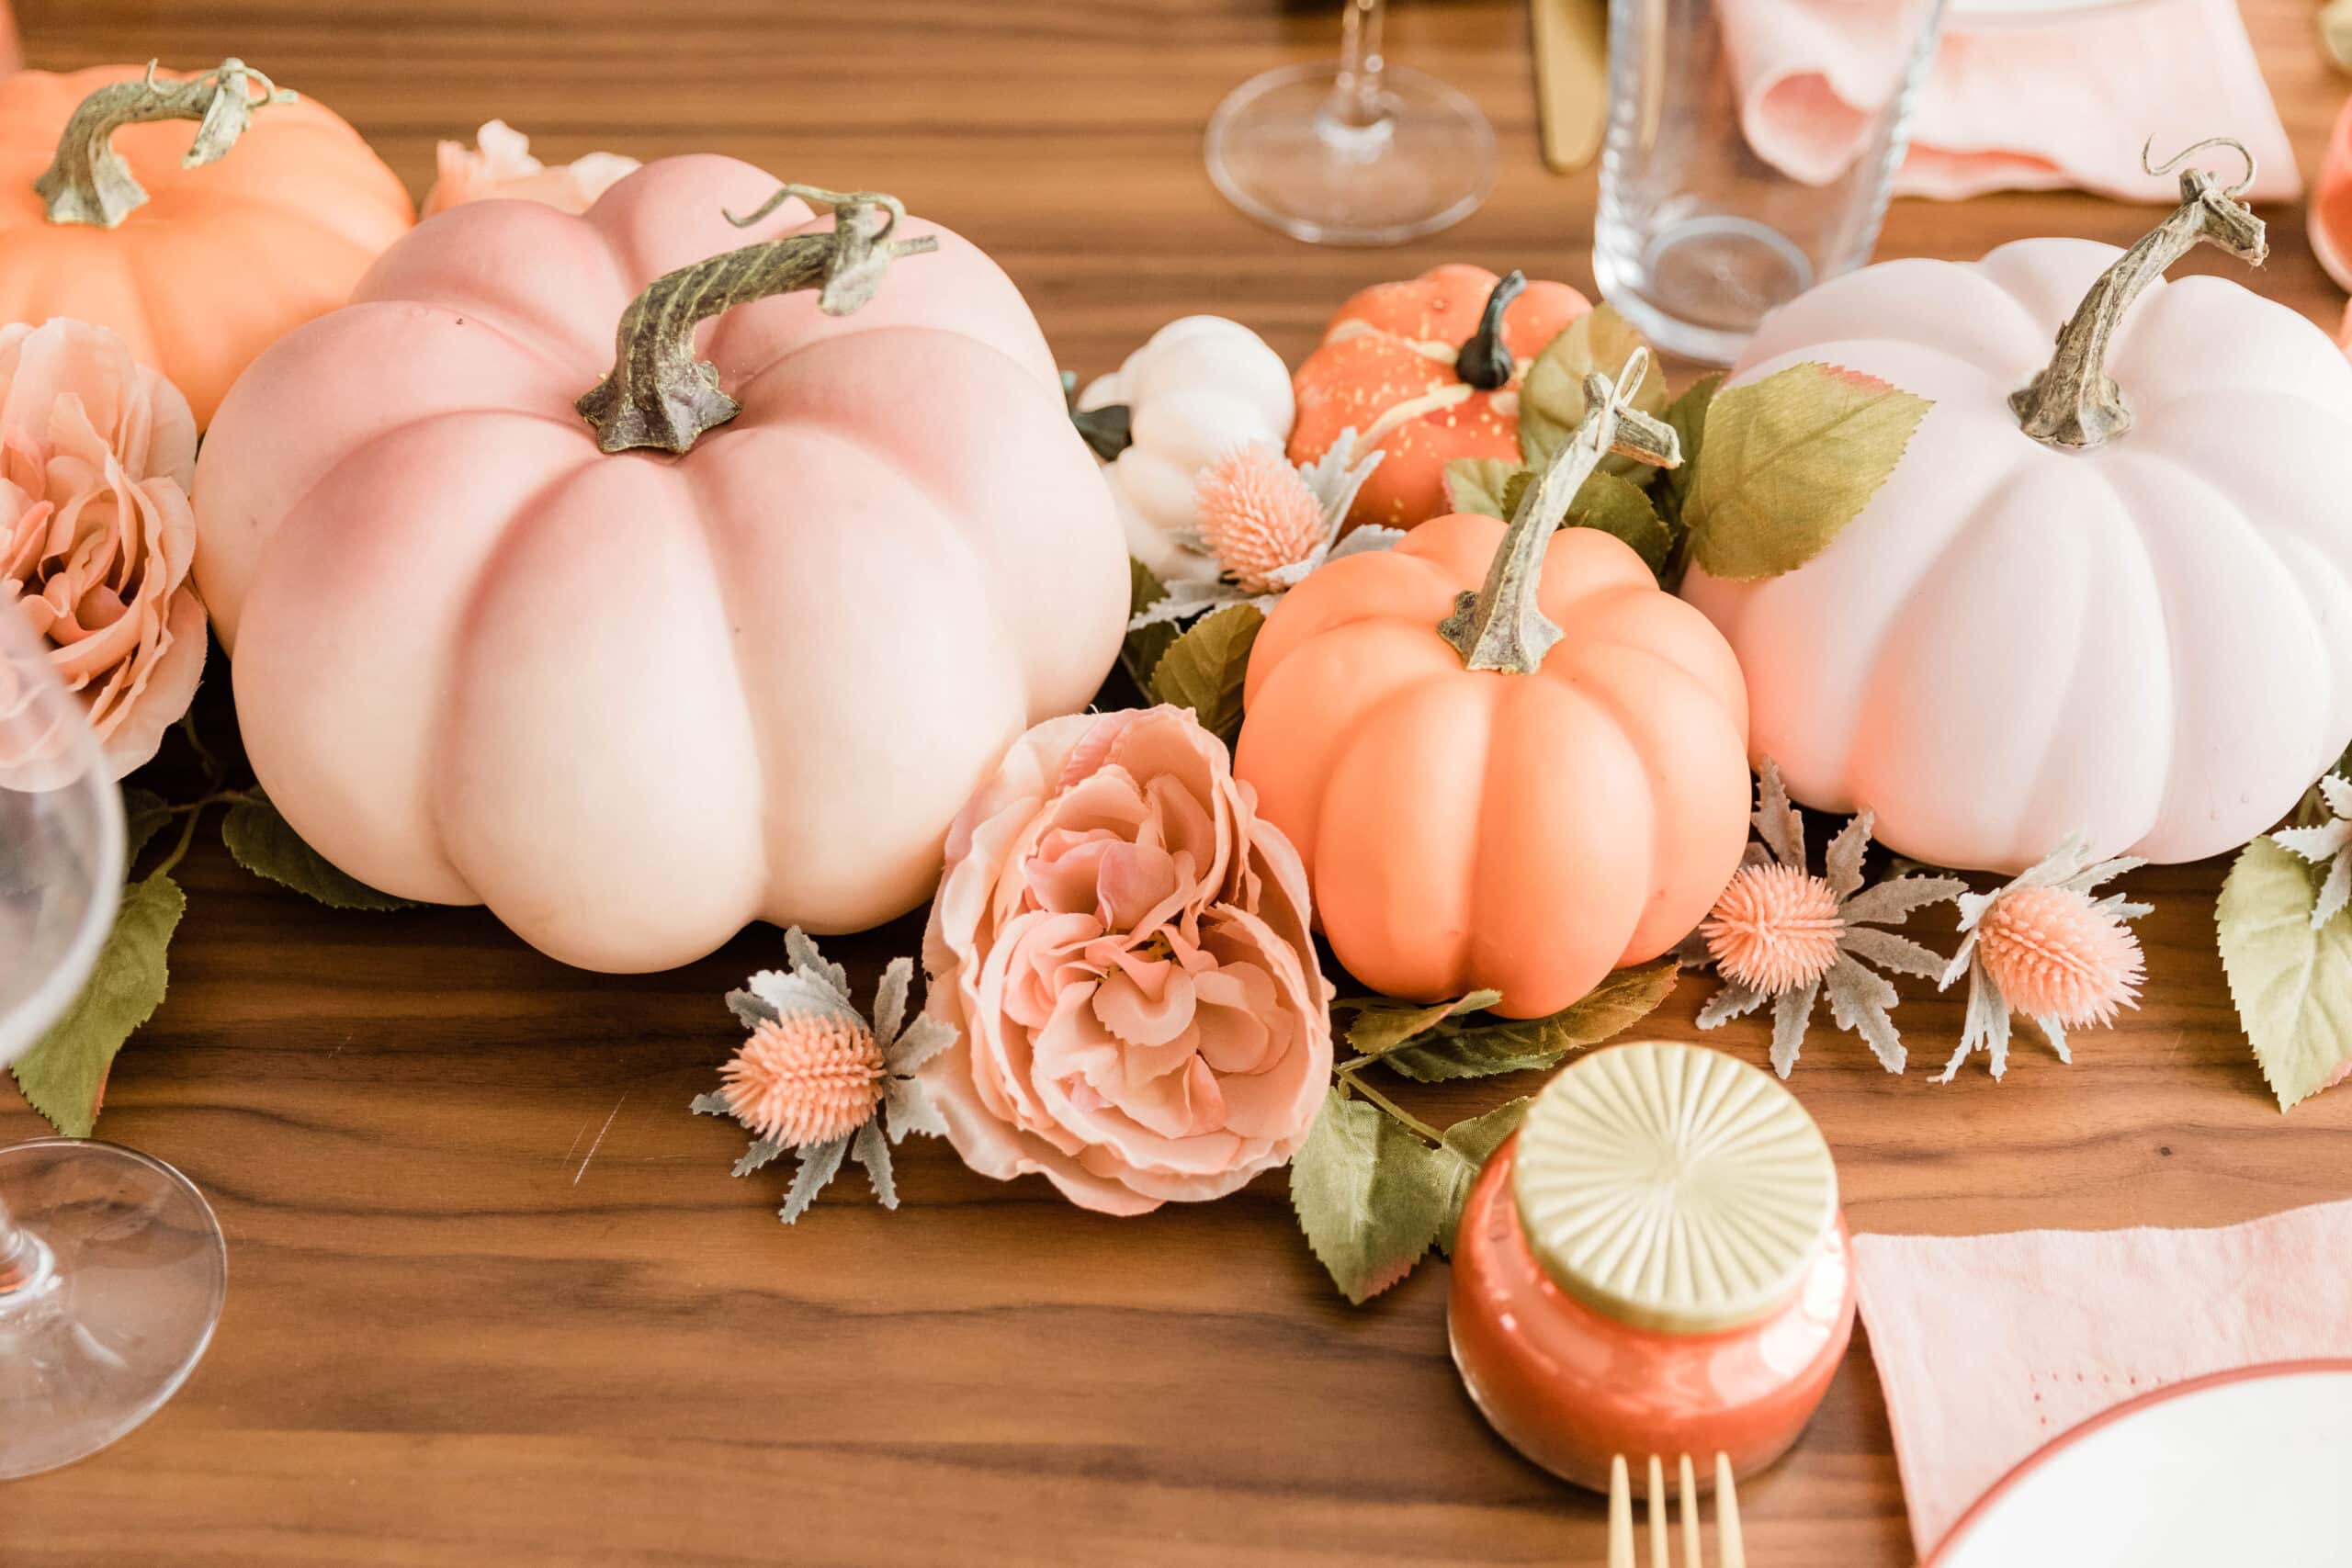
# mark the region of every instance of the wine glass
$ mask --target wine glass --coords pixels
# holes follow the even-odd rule
[[[1279,68],[1249,80],[1227,97],[1208,123],[1205,153],[1209,173],[1220,191],[1245,212],[1301,240],[1339,244],[1393,244],[1444,228],[1474,212],[1488,194],[1497,173],[1494,131],[1476,104],[1460,91],[1427,74],[1386,62],[1381,47],[1385,0],[1346,0],[1340,61]]]
[[[208,1347],[225,1296],[226,1254],[220,1225],[204,1198],[175,1169],[115,1145],[44,1137],[0,1149],[0,1481],[38,1473],[79,1460],[125,1435],[159,1409],[183,1383]],[[126,844],[120,797],[77,703],[56,674],[46,648],[10,599],[0,599],[0,1066],[24,1055],[76,1001],[111,929],[123,882]]]

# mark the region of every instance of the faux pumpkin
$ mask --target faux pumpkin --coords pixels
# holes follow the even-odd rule
[[[1409,527],[1449,511],[1443,482],[1446,462],[1461,457],[1519,459],[1517,390],[1526,365],[1591,306],[1577,289],[1553,281],[1528,282],[1516,271],[1501,278],[1478,266],[1451,263],[1414,279],[1376,285],[1349,299],[1294,380],[1296,416],[1288,448],[1295,463],[1318,460],[1348,428],[1358,434],[1361,450],[1376,446],[1386,455],[1357,496],[1349,522]]]
[[[914,907],[933,890],[948,823],[1014,736],[1090,700],[1120,647],[1129,590],[1118,525],[1092,460],[1069,422],[1051,355],[1021,295],[985,254],[880,197],[789,188],[738,161],[698,155],[648,164],[577,218],[535,202],[468,203],[423,224],[371,270],[350,306],[297,331],[260,357],[226,400],[201,455],[197,483],[200,586],[230,649],[245,746],[269,795],[304,839],[360,881],[416,899],[483,904],[536,947],[584,967],[643,971],[695,959],[755,918],[823,932],[865,928]]]
[[[1874,810],[1881,842],[1939,865],[2017,873],[2079,830],[2096,852],[2181,863],[2225,851],[2273,825],[2352,739],[2352,366],[2301,316],[2222,278],[2159,275],[2199,241],[2256,263],[2266,254],[2262,223],[2208,172],[2183,174],[2181,208],[2131,250],[2057,238],[2007,243],[1974,264],[1896,260],[1829,281],[1769,317],[1732,375],[1737,386],[1808,359],[1850,367],[1932,400],[1893,475],[1822,552],[1784,576],[1734,582],[1691,570],[1682,590],[1727,636],[1747,676],[1754,752],[1776,759],[1795,799],[1829,811]]]
[[[230,384],[258,352],[293,327],[342,304],[371,262],[414,223],[414,209],[401,184],[349,125],[322,105],[276,89],[266,77],[231,58],[214,71],[184,79],[149,67],[107,66],[63,74],[28,71],[0,77],[0,316],[36,324],[58,315],[104,324],[127,340],[136,358],[163,371],[187,397],[199,426],[207,425]]]
[[[1090,383],[1077,400],[1075,417],[1091,446],[1107,461],[1105,475],[1119,508],[1130,552],[1164,581],[1215,580],[1220,569],[1215,555],[1191,546],[1199,520],[1195,493],[1202,471],[1243,447],[1260,444],[1280,451],[1289,435],[1294,410],[1289,371],[1281,359],[1251,329],[1223,318],[1200,314],[1165,325],[1124,361],[1119,369]]]
[[[1382,993],[1432,1001],[1491,987],[1508,1016],[1547,1015],[1587,993],[1611,968],[1664,953],[1695,927],[1739,864],[1749,825],[1745,694],[1731,651],[1701,615],[1665,592],[1633,549],[1598,529],[1555,529],[1582,481],[1608,451],[1669,467],[1679,458],[1673,429],[1625,406],[1645,367],[1638,352],[1616,387],[1589,377],[1586,419],[1527,494],[1511,522],[1459,513],[1425,523],[1392,549],[1338,559],[1308,576],[1272,612],[1251,652],[1236,770],[1306,860],[1317,916],[1342,965]]]

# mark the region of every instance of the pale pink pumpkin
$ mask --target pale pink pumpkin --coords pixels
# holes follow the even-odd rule
[[[917,905],[935,884],[947,824],[1015,736],[1089,701],[1120,646],[1128,597],[1119,525],[1095,465],[1065,415],[1052,356],[1019,291],[969,243],[910,218],[898,235],[937,235],[938,252],[899,258],[855,313],[826,317],[807,291],[756,300],[704,323],[697,343],[743,411],[682,455],[604,452],[572,404],[613,367],[616,321],[657,276],[752,242],[832,229],[795,198],[744,230],[724,215],[757,210],[778,183],[750,164],[707,155],[661,161],[621,181],[581,218],[522,201],[466,204],[435,218],[379,260],[347,307],[279,341],[239,381],[209,431],[197,479],[199,582],[233,662],[244,739],[260,779],[297,831],[345,871],[389,892],[445,903],[483,902],[527,941],[571,964],[618,971],[664,967],[702,956],[755,917],[822,932],[865,928]]]
[[[1725,635],[1747,680],[1751,755],[1776,758],[1797,801],[1826,811],[1874,810],[1880,842],[1931,864],[2015,873],[2079,829],[2093,858],[2126,853],[2171,863],[2233,848],[2278,821],[2352,738],[2352,369],[2324,333],[2293,310],[2218,276],[2151,280],[2116,323],[2104,363],[2133,422],[2089,449],[2056,449],[2026,432],[2009,399],[2052,361],[2052,338],[2125,253],[2084,240],[2029,239],[2002,246],[1973,264],[1898,259],[1827,281],[1768,317],[1727,383],[1749,384],[1805,360],[1854,368],[1933,401],[1892,476],[1826,549],[1797,570],[1758,581],[1724,581],[1694,567],[1681,590]],[[2252,261],[2263,253],[2262,225],[2206,174],[2191,173],[2178,223]]]

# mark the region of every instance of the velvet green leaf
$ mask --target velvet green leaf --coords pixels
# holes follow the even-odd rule
[[[1427,1037],[1385,1054],[1381,1063],[1408,1077],[1425,1082],[1488,1076],[1553,1066],[1570,1052],[1609,1040],[1653,1012],[1672,990],[1679,971],[1676,960],[1669,958],[1612,973],[1583,998],[1549,1016],[1527,1020],[1443,1020],[1431,1026]]]
[[[1485,1010],[1502,998],[1500,992],[1489,989],[1473,992],[1458,999],[1426,1006],[1383,998],[1369,998],[1335,1005],[1355,1008],[1356,1015],[1347,1032],[1348,1043],[1362,1055],[1375,1055],[1390,1050],[1419,1035],[1448,1017]]]
[[[1647,493],[1640,487],[1614,474],[1598,470],[1588,477],[1572,502],[1564,525],[1592,528],[1613,535],[1636,551],[1655,575],[1663,571],[1673,551],[1674,536],[1654,506]]]
[[[1930,402],[1865,373],[1807,360],[1754,383],[1718,393],[1708,409],[1702,455],[1688,490],[1683,519],[1690,528],[1691,558],[1715,577],[1744,581],[1770,577],[1800,567],[1827,547],[1893,473]]]
[[[341,872],[303,840],[266,798],[255,792],[254,797],[233,806],[222,820],[222,838],[232,855],[244,869],[300,892],[334,908],[387,911],[414,908],[413,902],[378,891]]]
[[[1444,482],[1449,506],[1453,513],[1483,514],[1507,520],[1511,513],[1506,496],[1515,479],[1523,487],[1530,470],[1522,464],[1501,458],[1469,457],[1451,459],[1446,466]]]
[[[1459,1156],[1430,1146],[1367,1100],[1349,1099],[1343,1089],[1334,1087],[1291,1167],[1291,1201],[1310,1248],[1348,1300],[1359,1304],[1398,1282],[1415,1268],[1444,1229]]]
[[[1660,514],[1670,524],[1679,524],[1701,463],[1708,412],[1725,378],[1720,373],[1701,378],[1668,405],[1665,419],[1677,434],[1682,461],[1679,467],[1659,472],[1656,489]]]
[[[1521,1124],[1532,1102],[1532,1095],[1515,1099],[1483,1115],[1458,1122],[1443,1130],[1442,1151],[1458,1157],[1449,1172],[1448,1212],[1439,1235],[1439,1247],[1451,1257],[1464,1206],[1478,1173],[1494,1152]]]
[[[1532,363],[1520,390],[1519,437],[1522,457],[1529,466],[1541,470],[1567,440],[1587,412],[1584,376],[1596,372],[1613,380],[1635,349],[1645,346],[1639,333],[1612,307],[1604,303],[1569,325]],[[1668,404],[1665,374],[1653,355],[1631,405],[1645,413],[1661,414]],[[1612,454],[1603,458],[1602,470],[1621,476],[1646,474],[1648,467]]]
[[[126,886],[113,925],[81,994],[33,1047],[15,1064],[14,1072],[27,1100],[65,1136],[89,1137],[96,1122],[111,1063],[129,1037],[153,1014],[167,991],[167,949],[186,906],[185,895],[168,875],[157,874]]]
[[[1175,638],[1153,669],[1148,693],[1155,701],[1190,708],[1204,728],[1230,742],[1241,725],[1243,687],[1250,649],[1265,616],[1255,605],[1238,604],[1226,607],[1194,623]]]
[[[2315,931],[2309,923],[2316,895],[2312,867],[2269,838],[2254,839],[2241,852],[2223,884],[2216,909],[2218,942],[2232,998],[2262,1072],[2283,1111],[2317,1091],[2352,1058],[2352,911],[2341,912]]]
[[[126,827],[125,868],[132,866],[158,831],[170,821],[171,812],[164,797],[155,792],[137,786],[127,786],[121,791]]]
[[[1149,695],[1151,673],[1182,628],[1172,622],[1160,622],[1127,631],[1121,651],[1121,661],[1139,690]],[[1148,566],[1130,557],[1131,592],[1129,620],[1167,596],[1166,585]]]

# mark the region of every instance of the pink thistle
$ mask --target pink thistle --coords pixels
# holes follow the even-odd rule
[[[1261,594],[1276,590],[1275,572],[1307,560],[1329,532],[1324,504],[1299,472],[1277,451],[1256,444],[1239,449],[1204,471],[1194,492],[1201,536],[1239,587]]]
[[[2018,887],[1994,900],[1978,927],[1978,957],[2011,1010],[2034,1018],[2054,1019],[2064,1027],[2109,1024],[2119,1008],[2133,1003],[2145,969],[2140,941],[2117,914],[2099,908],[2087,893],[2058,885]]]
[[[884,1055],[871,1030],[854,1019],[822,1013],[803,1013],[761,1021],[722,1070],[722,1093],[730,1113],[758,1138],[800,1150],[847,1136],[869,1120],[883,1094]]]
[[[1776,995],[1822,980],[1835,963],[1845,927],[1835,891],[1826,880],[1790,864],[1765,863],[1742,868],[1725,887],[1700,931],[1722,974],[1737,984],[1762,995]]]

